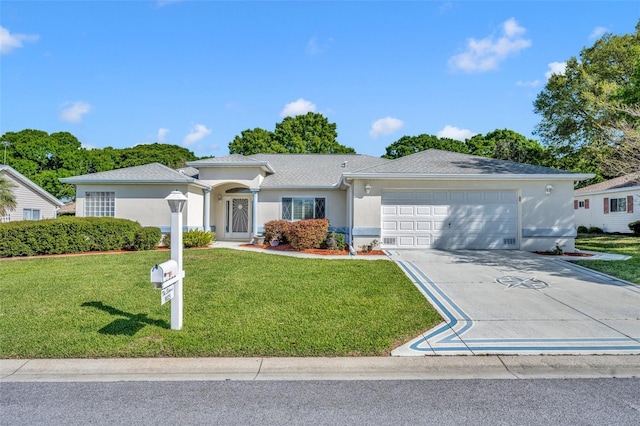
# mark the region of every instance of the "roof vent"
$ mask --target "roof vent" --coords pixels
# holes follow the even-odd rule
[[[347,164],[347,161],[344,161],[341,165],[342,168],[346,168]]]

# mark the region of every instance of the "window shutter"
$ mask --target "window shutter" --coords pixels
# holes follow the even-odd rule
[[[633,196],[627,196],[627,213],[633,213]]]
[[[585,209],[589,209],[589,199],[585,199],[584,203],[584,207]]]
[[[579,205],[579,201],[578,200],[574,200],[574,210],[577,210]]]
[[[292,220],[292,198],[283,198],[282,201],[282,219],[285,220]]]
[[[313,216],[317,219],[324,219],[325,217],[325,199],[323,198],[316,198],[315,200],[314,211],[315,215]]]
[[[609,214],[609,198],[604,198],[604,214]]]

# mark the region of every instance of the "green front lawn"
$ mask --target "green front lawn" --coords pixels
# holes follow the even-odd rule
[[[640,285],[640,237],[632,236],[608,235],[581,235],[576,238],[576,248],[582,250],[621,254],[631,256],[631,259],[624,261],[575,261],[575,263]]]
[[[437,313],[394,263],[388,261],[305,259],[224,249],[185,251],[184,328],[180,331],[170,330],[170,303],[160,306],[160,292],[150,283],[149,271],[152,266],[170,258],[167,251],[9,260],[0,261],[0,287],[2,298],[0,305],[0,358],[138,357],[273,356],[372,356],[388,354],[391,349],[442,321]]]

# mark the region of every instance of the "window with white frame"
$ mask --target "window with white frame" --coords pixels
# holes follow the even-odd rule
[[[23,220],[40,220],[41,216],[41,213],[40,209],[29,209],[25,208],[24,210],[23,208]]]
[[[627,199],[625,198],[612,198],[609,200],[610,204],[610,212],[627,212]]]
[[[288,197],[282,199],[282,219],[292,221],[306,219],[321,219],[325,218],[325,198],[303,197]]]
[[[110,217],[115,217],[115,192],[85,192],[85,201],[84,210],[85,216]]]

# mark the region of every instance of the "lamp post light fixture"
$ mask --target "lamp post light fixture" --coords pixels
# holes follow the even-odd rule
[[[3,165],[6,165],[6,157],[7,147],[11,144],[7,141],[2,141],[2,143],[4,146],[4,158]]]
[[[182,213],[187,201],[187,197],[178,190],[171,192],[165,199],[168,203],[171,210],[171,259],[177,263],[178,276],[179,278],[174,285],[174,295],[171,301],[171,330],[181,330],[183,322],[183,292],[182,287],[184,274],[183,267],[183,227]]]

